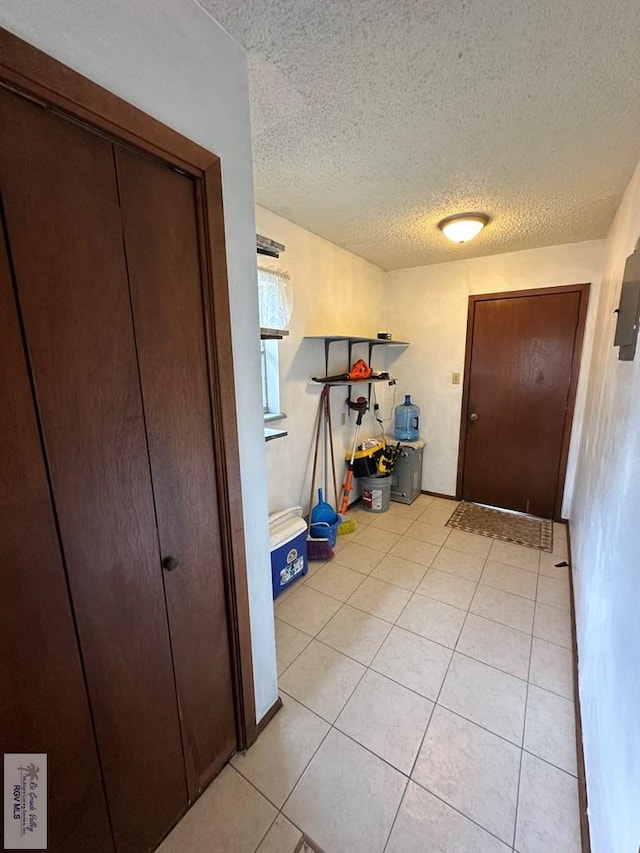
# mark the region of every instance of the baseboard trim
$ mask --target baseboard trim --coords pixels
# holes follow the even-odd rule
[[[421,494],[440,498],[454,501],[459,499],[452,495],[440,493],[421,489]]]
[[[268,710],[257,724],[256,729],[256,739],[262,732],[280,710],[283,706],[282,699],[278,696],[277,700],[274,703]]]
[[[573,579],[573,566],[570,531],[570,523],[566,521],[567,534],[570,592],[573,669],[575,725],[577,760],[577,773],[582,853],[591,853],[590,832],[588,817],[588,803],[582,731],[581,710],[578,677],[578,659],[575,602]]]

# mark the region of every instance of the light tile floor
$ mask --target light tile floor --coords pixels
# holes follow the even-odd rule
[[[553,555],[446,528],[456,502],[421,495],[411,506],[393,503],[388,513],[376,515],[355,508],[356,533],[339,537],[336,555],[329,564],[312,563],[308,576],[278,598],[275,607],[279,683],[283,707],[247,754],[238,754],[159,849],[164,853],[292,853],[304,832],[327,853],[576,853],[580,851],[568,574],[554,564],[567,557],[566,530],[555,524]]]

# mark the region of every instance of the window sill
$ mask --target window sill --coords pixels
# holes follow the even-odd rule
[[[287,415],[284,413],[264,413],[264,422],[267,423],[287,418]]]
[[[267,442],[279,438],[287,436],[288,434],[285,430],[272,429],[264,427],[264,438],[265,442]]]

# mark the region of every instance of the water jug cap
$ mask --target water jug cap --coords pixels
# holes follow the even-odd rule
[[[406,394],[408,395],[405,395],[405,405],[410,405],[411,403],[411,398],[410,400],[411,395],[410,394]]]

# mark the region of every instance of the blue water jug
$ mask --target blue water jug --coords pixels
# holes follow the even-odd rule
[[[419,424],[420,408],[411,402],[411,396],[406,394],[404,403],[395,407],[394,436],[397,440],[414,441],[419,438]]]

